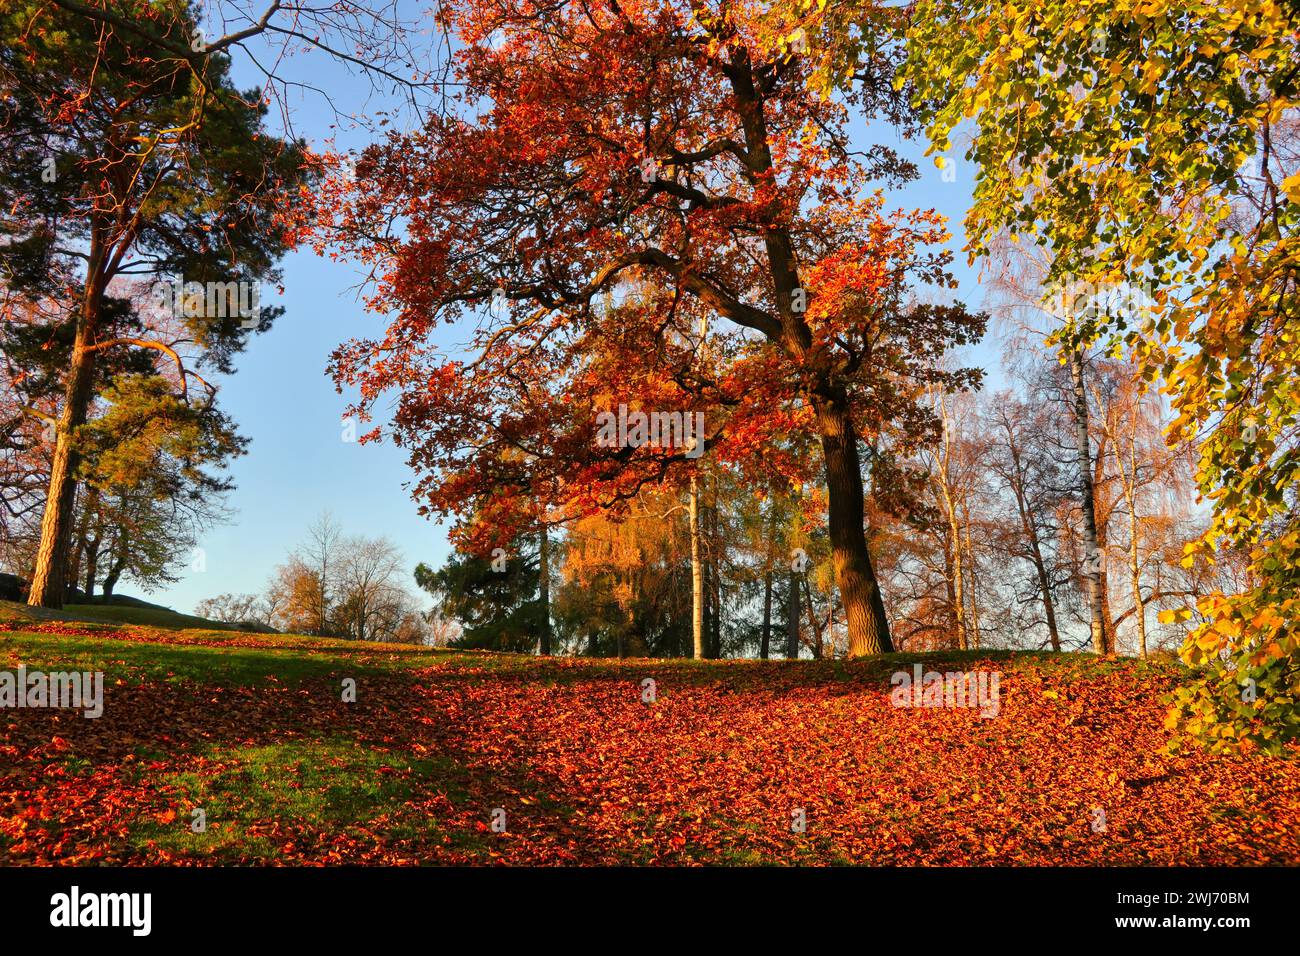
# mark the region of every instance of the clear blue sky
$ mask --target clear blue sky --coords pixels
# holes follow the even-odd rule
[[[200,543],[207,568],[199,573],[187,568],[179,582],[144,597],[189,612],[198,601],[223,592],[260,592],[274,567],[305,537],[307,527],[320,512],[329,510],[346,533],[388,537],[400,547],[412,569],[419,560],[438,565],[449,553],[443,527],[420,515],[406,488],[412,477],[401,452],[393,447],[344,442],[341,420],[348,396],[336,394],[324,368],[331,350],[346,339],[382,330],[382,317],[365,313],[356,296],[357,273],[348,265],[331,262],[304,249],[284,260],[284,296],[263,295],[262,305],[284,304],[286,311],[270,332],[252,339],[233,376],[220,377],[220,402],[250,440],[249,454],[234,463],[231,473],[238,486],[229,499],[234,519],[204,535]],[[957,158],[954,181],[947,183],[919,144],[908,144],[903,151],[918,162],[922,179],[891,198],[900,205],[935,209],[951,218],[955,250],[961,247],[960,222],[970,201],[972,168]],[[328,90],[343,111],[364,108],[367,84],[314,54],[301,58],[291,68]],[[334,115],[318,97],[306,93],[293,103],[295,129],[319,149],[334,134]],[[957,294],[977,308],[981,296],[960,252],[956,271],[962,284]],[[968,359],[996,374],[995,351],[983,346]],[[259,82],[237,54],[235,72],[242,87]],[[339,135],[339,145],[362,146],[365,135]],[[127,582],[124,593],[141,594],[137,586]],[[371,109],[385,106],[379,99],[369,99]]]

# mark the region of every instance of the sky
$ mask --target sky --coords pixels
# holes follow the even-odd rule
[[[345,533],[388,538],[398,546],[411,570],[421,561],[437,567],[449,555],[444,526],[419,515],[407,489],[413,478],[402,451],[388,444],[346,442],[342,418],[349,396],[338,394],[324,370],[332,349],[350,338],[382,332],[384,317],[366,312],[358,297],[359,274],[351,267],[299,249],[282,261],[284,295],[263,292],[262,306],[284,305],[285,311],[269,332],[253,337],[231,376],[217,376],[220,403],[250,441],[248,454],[234,461],[229,473],[237,486],[228,499],[232,520],[202,534],[195,558],[175,583],[147,594],[128,582],[120,590],[189,613],[200,600],[223,593],[260,593],[275,568],[305,539],[308,527],[321,512],[329,511]],[[920,180],[890,195],[891,205],[935,209],[950,218],[959,298],[978,308],[981,294],[963,253],[960,223],[971,201],[972,167],[950,154],[947,177],[923,154],[923,143],[891,143],[919,164]],[[315,53],[290,61],[288,73],[306,77],[330,92],[336,107],[345,111],[386,105],[370,98],[366,82]],[[290,103],[295,130],[319,149],[333,136],[340,147],[360,147],[368,141],[367,134],[336,130],[334,113],[317,94],[296,93]],[[247,59],[236,53],[233,70],[241,89],[260,84]],[[984,344],[966,358],[997,376],[997,350]]]

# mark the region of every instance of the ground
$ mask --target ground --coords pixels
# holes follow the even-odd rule
[[[94,720],[70,710],[0,710],[0,864],[758,863],[869,864],[1300,864],[1300,761],[1254,756],[1167,755],[1161,698],[1183,675],[1176,661],[1103,661],[1087,655],[990,652],[888,656],[861,663],[594,661],[430,650],[284,635],[44,619],[34,620],[17,605],[0,604],[0,670],[99,670],[105,673],[104,715]],[[1001,673],[999,716],[983,719],[975,709],[892,707],[890,676],[919,662],[933,670],[987,670]],[[356,702],[343,700],[345,679],[356,681]],[[206,831],[191,832],[196,809],[204,810]],[[655,680],[654,702],[645,701],[645,678]]]

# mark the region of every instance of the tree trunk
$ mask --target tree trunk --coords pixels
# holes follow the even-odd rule
[[[103,583],[103,592],[105,603],[110,603],[116,584],[124,570],[126,565],[126,552],[125,545],[119,545],[119,550],[115,556],[115,560]]]
[[[552,632],[550,614],[549,577],[549,535],[547,527],[543,524],[540,529],[539,552],[539,588],[542,616],[540,644],[540,655],[550,657]]]
[[[846,612],[850,658],[893,651],[886,614],[868,552],[864,523],[864,490],[856,436],[849,413],[848,397],[843,388],[830,380],[830,370],[809,365],[813,380],[809,395],[817,416],[826,469],[829,511],[828,529],[841,596]],[[777,224],[762,233],[768,265],[776,296],[781,327],[779,344],[795,361],[816,363],[811,355],[812,333],[804,318],[794,310],[794,291],[800,288],[795,247],[788,230]],[[726,69],[743,129],[749,170],[760,178],[772,172],[773,164],[764,111],[763,94],[755,81],[752,63],[743,45],[736,46]]]
[[[1009,451],[1012,457],[1012,473],[1015,477],[1012,486],[1019,514],[1038,582],[1051,646],[1054,652],[1061,652],[1061,645],[1050,581],[1042,551],[1039,532],[1026,496],[1020,448],[1011,429],[1007,426]]]
[[[1101,594],[1101,554],[1098,542],[1092,469],[1093,460],[1089,434],[1089,415],[1084,378],[1083,357],[1079,348],[1072,348],[1069,354],[1069,362],[1072,379],[1081,503],[1083,520],[1084,562],[1084,591],[1088,601],[1090,613],[1090,633],[1094,651],[1099,654],[1106,653],[1105,632]]]
[[[800,575],[806,601],[806,612],[814,636],[813,647],[813,660],[821,660],[824,655],[823,631],[816,618],[810,586],[805,575]]]
[[[1131,522],[1133,526],[1131,532],[1134,538],[1130,553],[1130,570],[1134,604],[1134,614],[1137,626],[1139,642],[1139,657],[1144,658],[1148,657],[1147,637],[1145,625],[1145,606],[1141,591],[1141,574],[1136,522]]]
[[[704,658],[704,591],[703,570],[701,556],[701,537],[699,517],[699,502],[698,479],[693,476],[690,481],[689,500],[689,523],[692,587],[692,619],[693,657],[697,660]]]
[[[964,567],[962,545],[959,526],[950,497],[945,488],[945,496],[949,513],[948,530],[951,544],[952,566],[952,582],[951,587],[955,628],[958,648],[967,651],[969,644],[965,618]]]
[[[325,636],[327,632],[327,579],[328,557],[322,560],[319,582],[317,616],[317,636]]]
[[[1100,575],[1101,615],[1103,631],[1103,653],[1113,656],[1116,652],[1116,625],[1111,611],[1109,587],[1109,578],[1103,562],[1103,569]],[[1104,557],[1108,552],[1108,542],[1102,538],[1099,542],[1099,550]]]
[[[86,603],[92,602],[97,575],[97,566],[103,531],[101,522],[97,516],[100,497],[98,489],[90,485],[83,506],[84,513],[80,535],[81,540],[79,561],[84,559],[85,574],[84,589]],[[94,537],[90,537],[93,529]]]
[[[855,431],[848,413],[846,397],[838,389],[829,397],[815,402],[825,461],[829,511],[829,538],[847,621],[849,658],[893,651],[885,609],[868,550],[864,524],[864,489]]]
[[[764,575],[764,611],[760,650],[760,659],[768,660],[770,651],[771,619],[773,590],[772,585],[772,575],[770,571]]]
[[[1034,536],[1031,540],[1032,544],[1032,559],[1034,563],[1044,610],[1046,624],[1048,629],[1051,648],[1055,652],[1061,652],[1061,643],[1055,613],[1054,602],[1051,591],[1051,587],[1044,560],[1041,553],[1041,547],[1036,537],[1037,531],[1035,526],[1033,532]]]
[[[950,573],[949,587],[957,647],[962,650],[968,649],[969,643],[965,615],[964,568],[961,529],[957,505],[954,498],[951,468],[952,458],[952,430],[946,401],[941,392],[938,401],[942,424],[942,452],[938,460],[940,475],[933,479],[940,493],[947,524],[948,546],[946,550],[946,567]]]
[[[1103,425],[1095,447],[1093,470],[1093,509],[1095,526],[1097,530],[1097,547],[1102,559],[1099,565],[1099,586],[1104,654],[1112,655],[1116,654],[1116,625],[1111,610],[1109,584],[1109,570],[1106,565],[1105,557],[1109,552],[1109,520],[1112,509],[1102,510],[1098,498],[1099,489],[1103,488],[1106,480],[1105,468],[1107,433]]]
[[[956,611],[957,605],[953,569],[953,554],[950,538],[950,531],[946,526],[943,530],[942,550],[943,558],[944,587],[955,633],[958,617]],[[960,647],[960,639],[956,645]]]
[[[96,353],[91,349],[99,306],[98,285],[93,281],[87,289],[76,332],[71,365],[65,387],[64,406],[58,422],[46,502],[41,525],[41,532],[28,599],[28,605],[58,609],[63,607],[68,554],[77,484],[75,478],[79,457],[73,445],[74,430],[85,423],[92,394]]]
[[[1130,473],[1125,479],[1130,521],[1130,573],[1134,604],[1134,613],[1138,631],[1139,643],[1139,657],[1144,658],[1148,657],[1147,639],[1145,623],[1145,606],[1141,591],[1140,538],[1140,522],[1137,515],[1136,499],[1137,466],[1136,437],[1134,437],[1131,448]]]
[[[799,655],[799,598],[798,573],[792,570],[789,575],[786,599],[786,622],[787,628],[786,655],[787,659],[797,659]]]
[[[75,591],[80,587],[82,570],[85,560],[89,537],[89,520],[90,510],[85,500],[86,496],[79,493],[74,496],[74,518],[80,510],[80,519],[76,521],[70,545],[68,562],[65,567],[65,601],[75,600]],[[76,503],[77,499],[82,499],[79,510]]]
[[[979,593],[978,589],[977,566],[972,543],[970,515],[967,511],[964,515],[965,521],[965,540],[969,586],[970,604],[969,624],[970,644],[972,649],[979,650],[981,646],[981,638],[980,619],[978,599]]]
[[[92,602],[97,574],[97,564],[100,544],[98,538],[88,541],[86,555],[85,598],[88,604]]]
[[[1132,429],[1128,438],[1128,468],[1125,467],[1125,454],[1118,428],[1107,417],[1106,426],[1128,510],[1130,539],[1129,556],[1130,585],[1134,603],[1133,611],[1138,632],[1138,649],[1140,658],[1146,658],[1148,653],[1145,620],[1145,605],[1141,591],[1140,526],[1136,498],[1139,470],[1136,429],[1140,406],[1135,403],[1128,412],[1132,417]],[[1113,649],[1116,636],[1112,633],[1109,640]]]
[[[710,528],[710,556],[709,567],[711,572],[710,589],[710,600],[712,611],[710,622],[710,659],[721,659],[721,626],[722,606],[721,602],[720,551],[717,521],[718,515],[716,493],[716,486],[714,503],[709,510]]]

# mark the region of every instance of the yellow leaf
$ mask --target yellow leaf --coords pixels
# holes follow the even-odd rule
[[[1284,180],[1282,184],[1282,189],[1287,195],[1293,203],[1300,204],[1300,170]]]

